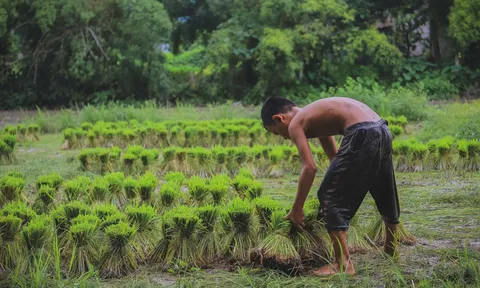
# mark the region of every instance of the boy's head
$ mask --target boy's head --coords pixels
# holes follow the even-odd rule
[[[287,139],[289,138],[288,127],[292,118],[295,114],[296,104],[289,100],[284,98],[276,97],[271,97],[265,101],[262,107],[261,112],[261,116],[263,124],[266,130],[273,134],[281,136]]]

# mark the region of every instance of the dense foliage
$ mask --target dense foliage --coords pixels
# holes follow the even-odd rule
[[[462,92],[476,95],[480,63],[478,59],[479,37],[478,0],[447,0],[437,1],[415,0],[389,1],[368,0],[354,1],[298,0],[225,1],[211,0],[146,0],[134,2],[123,0],[53,0],[11,1],[1,0],[0,6],[0,108],[47,106],[70,106],[75,104],[98,103],[114,100],[138,100],[153,99],[161,103],[184,101],[198,103],[238,100],[258,104],[269,95],[284,95],[303,103],[320,98],[320,92],[346,84],[349,78],[372,81],[388,87],[408,86],[408,93],[426,95],[431,99],[450,99]],[[422,45],[426,47],[419,57],[414,51]],[[422,35],[426,24],[430,35]]]

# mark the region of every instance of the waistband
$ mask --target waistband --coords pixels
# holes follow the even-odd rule
[[[352,133],[357,130],[362,129],[366,129],[380,127],[384,125],[387,125],[388,127],[388,121],[383,119],[380,120],[375,122],[371,121],[359,122],[348,127],[343,131],[343,135],[346,136]]]

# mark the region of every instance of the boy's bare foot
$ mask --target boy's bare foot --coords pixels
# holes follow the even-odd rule
[[[352,260],[348,260],[345,264],[343,271],[340,271],[339,263],[335,263],[324,266],[316,270],[312,271],[313,274],[317,276],[330,276],[342,272],[346,274],[351,276],[355,275],[355,271]]]

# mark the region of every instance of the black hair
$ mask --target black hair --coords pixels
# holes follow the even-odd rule
[[[295,103],[285,98],[277,97],[271,97],[266,100],[263,105],[261,111],[261,115],[262,121],[264,126],[269,126],[275,124],[274,120],[271,118],[275,115],[281,113],[286,113],[292,110],[293,107],[297,106]]]

